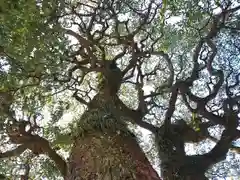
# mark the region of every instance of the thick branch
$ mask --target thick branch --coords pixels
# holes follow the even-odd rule
[[[175,110],[175,106],[178,94],[178,89],[179,91],[178,84],[175,84],[175,87],[174,85],[172,89],[171,93],[172,92],[169,103],[167,113],[166,111],[164,123],[165,125],[166,131],[170,128],[171,122],[171,118]]]
[[[0,158],[5,158],[9,157],[18,156],[24,152],[26,150],[27,150],[28,147],[25,145],[21,145],[16,148],[12,150],[1,153],[0,154]]]
[[[142,111],[138,111],[128,108],[117,96],[116,101],[117,105],[121,111],[122,114],[128,117],[130,117],[129,121],[133,123],[135,123],[141,127],[146,129],[154,133],[157,131],[157,128],[151,124],[148,123],[142,120],[142,119],[144,115],[140,112]]]
[[[210,152],[202,155],[196,155],[186,156],[185,161],[185,166],[183,166],[183,168],[186,167],[186,166],[194,171],[199,172],[200,170],[203,174],[204,173],[213,165],[225,159],[226,157],[226,155],[231,145],[232,139],[228,131],[229,130],[225,130],[222,135],[222,137],[221,139]],[[184,169],[181,170],[184,171]]]
[[[88,48],[93,44],[91,42],[87,40],[79,34],[70,29],[65,29],[65,33],[74,37],[75,37],[84,48]]]
[[[207,165],[206,166],[208,167],[225,159],[228,151],[232,144],[233,139],[234,141],[235,136],[233,136],[233,131],[229,129],[223,131],[221,138],[212,150],[208,153],[202,156],[208,158],[208,161],[206,161]]]
[[[17,144],[21,144],[19,147],[11,151],[0,154],[0,157],[6,157],[19,155],[25,151],[27,149],[31,150],[34,154],[45,154],[49,156],[55,163],[56,165],[64,177],[66,174],[66,170],[67,166],[65,160],[53,150],[50,146],[49,142],[45,139],[41,137],[38,135],[33,135],[32,136],[31,131],[26,131],[26,126],[30,123],[26,121],[14,121],[13,125],[8,127],[8,128],[7,132],[11,142]]]
[[[33,140],[32,141],[28,143],[28,148],[34,152],[32,153],[39,154],[45,154],[49,156],[49,158],[53,160],[63,176],[64,177],[65,177],[67,170],[67,165],[65,161],[61,156],[57,154],[55,150],[52,149],[48,141],[45,139],[37,135],[34,135],[31,140]]]
[[[79,34],[75,32],[74,31],[69,29],[65,29],[66,34],[70,35],[76,38],[78,41],[82,46],[83,47],[85,48],[88,53],[89,59],[89,63],[90,63],[92,68],[95,68],[96,66],[97,61],[97,57],[96,57],[91,49],[92,47],[93,49],[93,43],[90,41],[86,39]]]
[[[55,150],[53,150],[49,145],[46,149],[47,154],[55,163],[59,170],[63,176],[64,177],[66,176],[67,170],[67,164],[63,158],[59,155],[57,154]]]

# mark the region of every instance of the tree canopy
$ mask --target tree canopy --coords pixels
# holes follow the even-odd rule
[[[240,176],[240,170],[238,141],[240,137],[239,115],[240,97],[240,2],[236,0],[201,0],[197,1],[177,0],[170,1],[164,0],[47,0],[2,0],[0,4],[0,147],[0,173],[9,179],[23,177],[31,179],[58,179],[66,167],[75,135],[86,130],[79,124],[82,113],[91,106],[92,98],[105,87],[109,87],[109,94],[117,94],[116,104],[130,119],[123,119],[135,133],[140,133],[139,138],[144,141],[143,149],[151,147],[148,155],[157,168],[163,167],[164,158],[173,156],[184,157],[189,165],[196,163],[209,178],[218,177]],[[138,127],[148,130],[152,133],[149,138],[139,132]],[[100,122],[91,122],[91,128]],[[166,139],[171,142],[165,144]]]

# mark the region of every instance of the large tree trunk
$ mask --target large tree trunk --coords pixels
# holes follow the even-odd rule
[[[119,134],[105,133],[96,132],[88,135],[86,137],[77,139],[73,148],[72,153],[70,158],[69,171],[69,175],[67,179],[96,180],[158,180],[160,179],[157,174],[155,170],[154,170],[137,143],[135,138]]]
[[[79,125],[81,129],[76,137],[74,146],[73,146],[69,160],[68,174],[66,178],[68,180],[75,180],[79,179],[84,180],[160,180],[159,176],[153,168],[138,144],[135,137],[127,128],[127,127],[113,111],[117,110],[112,99],[104,98],[100,95],[97,95],[91,103],[87,112],[85,112],[81,118]]]

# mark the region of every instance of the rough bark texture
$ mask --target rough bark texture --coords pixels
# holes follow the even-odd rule
[[[72,150],[72,153],[70,159],[69,170],[70,176],[66,179],[81,179],[86,180],[90,179],[101,180],[154,180],[160,180],[156,172],[152,167],[145,155],[141,150],[134,137],[124,136],[126,135],[116,135],[108,133],[105,134],[101,133],[94,133],[82,138],[76,139],[75,145]]]
[[[79,179],[84,180],[160,180],[159,176],[153,168],[138,144],[136,138],[127,128],[121,117],[117,117],[117,108],[115,108],[114,100],[108,96],[108,98],[103,94],[98,94],[93,100],[90,105],[88,110],[84,113],[79,122],[79,126],[81,127],[74,143],[69,160],[68,174],[66,178],[68,180],[75,180]]]

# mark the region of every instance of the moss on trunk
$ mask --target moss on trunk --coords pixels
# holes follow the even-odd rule
[[[93,100],[87,111],[83,115],[79,121],[78,126],[80,127],[74,143],[69,160],[68,174],[66,178],[68,180],[78,180],[76,179],[86,180],[157,180],[161,179],[151,165],[137,142],[136,138],[128,129],[126,125],[122,120],[122,117],[118,116],[117,107],[115,107],[114,98],[104,97],[104,94],[98,94]]]

